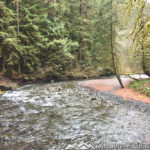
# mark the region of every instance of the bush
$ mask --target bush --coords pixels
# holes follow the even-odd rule
[[[114,75],[114,71],[113,73],[112,69],[106,68],[104,68],[100,70],[100,76],[103,76]]]
[[[133,89],[134,90],[138,91],[142,94],[146,94],[145,95],[150,97],[150,79],[145,79],[147,80],[134,81],[130,82],[130,85],[129,83],[128,87]]]

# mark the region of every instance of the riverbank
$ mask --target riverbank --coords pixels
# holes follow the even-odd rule
[[[94,89],[100,91],[104,91],[104,92],[113,94],[121,97],[125,100],[129,99],[131,100],[138,101],[150,104],[150,97],[147,96],[143,94],[141,94],[137,91],[135,91],[132,89],[128,88],[128,84],[133,80],[130,78],[128,78],[122,77],[122,81],[125,87],[124,89],[120,88],[120,86],[117,79],[116,78],[110,79],[104,79],[90,80],[82,82],[81,81],[81,86]]]
[[[94,74],[90,76],[87,76],[89,75],[82,73],[84,72],[77,71],[73,71],[75,72],[69,72],[68,74],[66,73],[67,74],[60,76],[62,77],[45,77],[39,76],[38,78],[38,76],[31,78],[25,76],[25,77],[18,78],[14,79],[11,79],[1,74],[0,75],[0,94],[4,93],[5,91],[12,90],[23,85],[35,83],[52,83],[62,81],[66,81],[79,80],[86,79],[99,78],[99,75],[98,74]]]
[[[0,75],[0,94],[1,94],[5,91],[14,89],[18,87],[19,83],[11,80],[9,78],[5,77],[1,74]]]
[[[146,79],[144,80],[134,81],[130,82],[130,85],[129,83],[128,87],[134,89],[132,90],[138,91],[138,92],[147,96],[150,97],[150,79]]]
[[[74,69],[71,71],[67,71],[61,74],[57,75],[49,74],[44,73],[46,72],[35,73],[31,75],[23,75],[25,74],[19,75],[8,77],[5,75],[1,73],[0,74],[0,88],[1,94],[3,90],[4,91],[15,89],[17,87],[28,84],[37,83],[52,83],[62,81],[69,81],[78,80],[95,79],[101,78],[104,76],[112,75],[113,73],[111,70],[107,69],[100,69],[96,68],[92,67],[94,68],[89,68],[85,70],[81,70],[81,68]]]
[[[108,79],[98,79],[85,81],[81,81],[81,86],[91,88],[100,91],[104,91],[104,92],[113,94],[121,97],[126,100],[127,99],[138,101],[139,101],[150,104],[150,97],[146,96],[145,93],[142,94],[138,91],[132,89],[128,87],[129,83],[134,80],[130,79],[132,78],[122,77],[122,81],[125,87],[124,89],[120,88],[120,86],[117,79],[116,78]],[[31,81],[21,82],[13,81],[8,78],[1,75],[0,76],[0,93],[1,95],[4,91],[11,90],[12,90],[20,86],[21,85],[32,83],[34,83],[37,81]],[[81,74],[74,74],[63,80],[64,79],[59,79],[58,81],[67,81],[72,80],[87,79],[91,79],[93,78],[80,73]],[[47,81],[52,83],[56,81],[57,82],[57,80],[51,80]],[[94,76],[92,77],[94,78],[96,77]],[[42,81],[38,81],[36,82],[40,82]],[[135,83],[134,81],[133,83]],[[142,83],[141,81],[140,83]]]

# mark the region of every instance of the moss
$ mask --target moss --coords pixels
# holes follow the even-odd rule
[[[130,85],[129,83],[128,87],[133,89],[134,90],[138,91],[138,92],[147,96],[150,97],[150,79],[145,79],[147,80],[134,81],[130,82]]]
[[[0,95],[4,93],[5,92],[0,90]]]

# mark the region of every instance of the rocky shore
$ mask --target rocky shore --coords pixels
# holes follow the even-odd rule
[[[132,79],[124,77],[122,77],[122,81],[125,87],[125,88],[121,89],[119,84],[116,78],[102,79],[92,80],[84,81],[80,83],[81,85],[81,86],[85,87],[99,91],[102,91],[108,94],[111,94],[116,95],[122,97],[123,100],[129,99],[133,101],[139,101],[145,103],[150,104],[150,97],[145,96],[147,95],[141,94],[140,93],[129,88],[127,86]]]
[[[94,103],[98,103],[102,101],[107,101],[105,102],[117,105],[123,105],[121,106],[129,108],[133,110],[137,110],[143,112],[150,113],[150,105],[147,105],[147,104],[140,101],[134,101],[131,99],[124,99],[123,97],[109,93],[105,91],[98,91],[94,89],[83,87],[85,88],[81,87],[80,86],[80,90],[82,90],[86,93],[91,96],[91,101],[95,102],[94,101],[96,102]],[[84,88],[86,90],[83,90]]]

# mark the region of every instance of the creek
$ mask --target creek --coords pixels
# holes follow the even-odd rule
[[[117,144],[135,144],[139,143],[144,144],[150,144],[150,118],[149,105],[146,106],[140,103],[133,104],[134,102],[129,101],[125,102],[119,97],[104,93],[80,87],[78,82],[76,81],[72,82],[64,82],[49,84],[33,84],[24,86],[13,91],[9,91],[1,95],[0,96],[0,150],[64,150],[77,145],[82,147],[84,150],[86,145],[89,148],[99,146],[103,143],[110,145]]]

